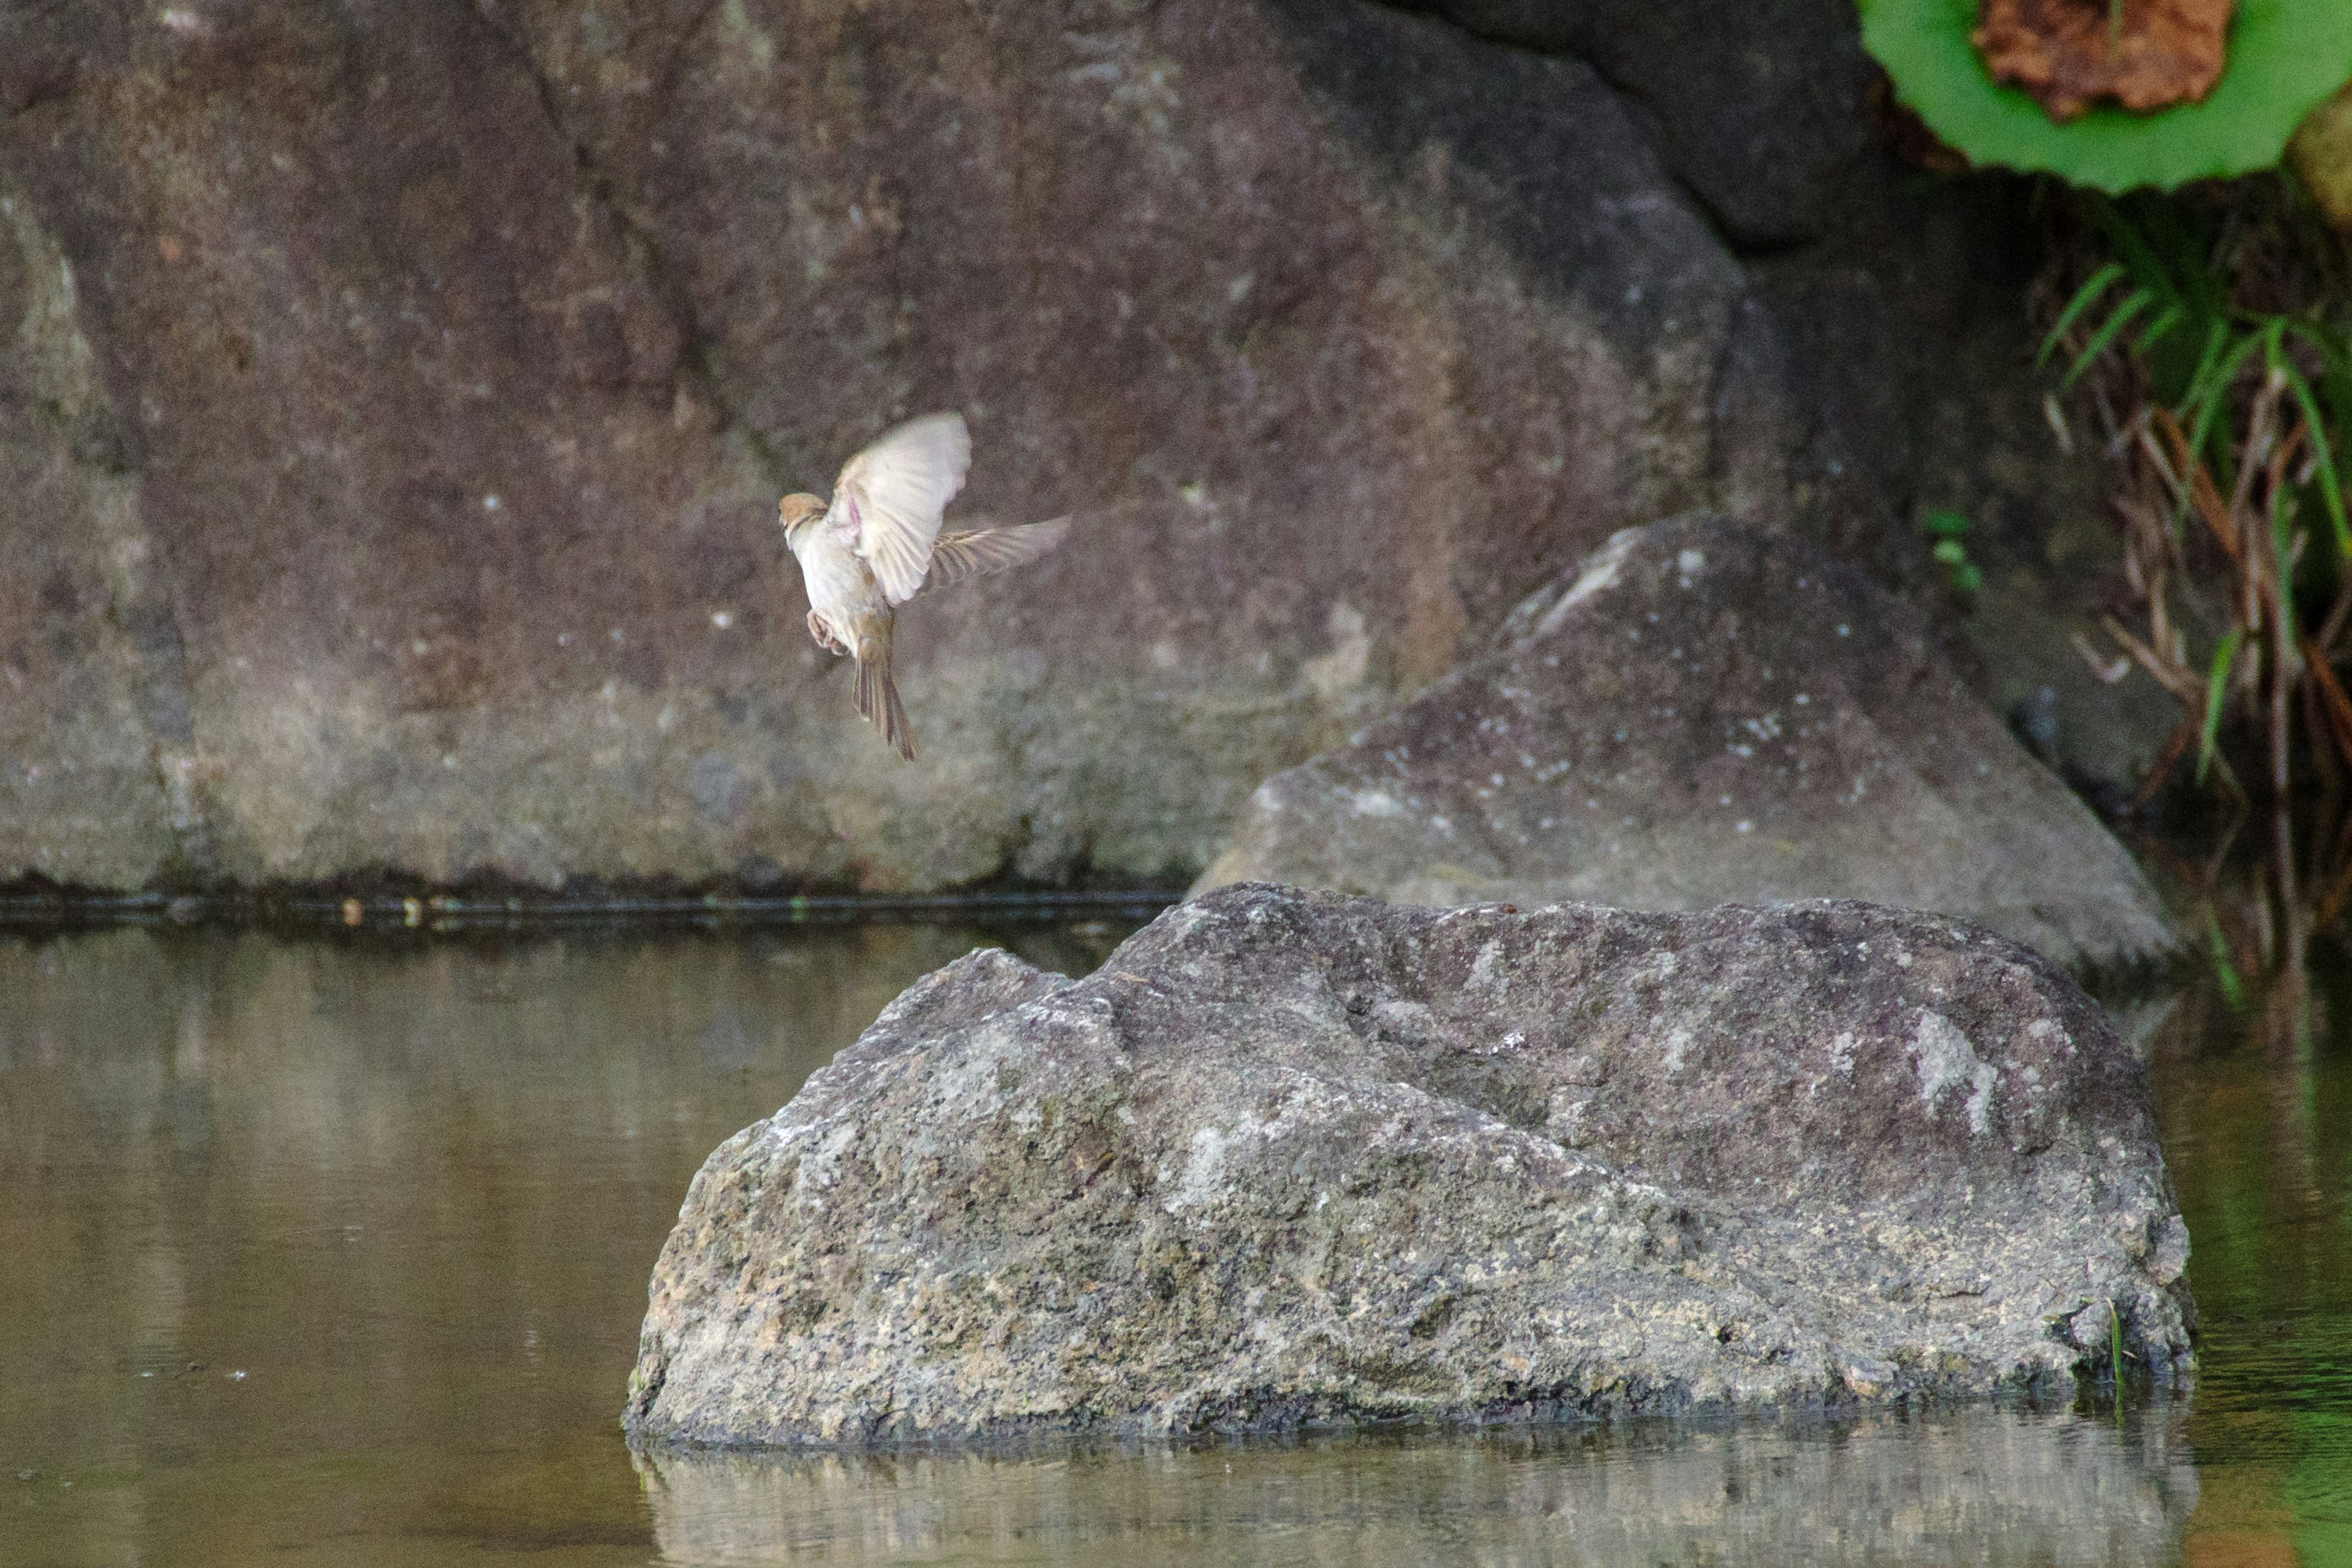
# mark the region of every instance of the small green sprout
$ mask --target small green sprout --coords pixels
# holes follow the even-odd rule
[[[2245,987],[2231,956],[2229,945],[2217,919],[2209,907],[2207,913],[2207,931],[2210,959],[2224,1004],[2231,1014],[2242,1014],[2246,1007]]]
[[[1982,572],[1969,557],[1964,541],[1970,525],[1967,517],[1959,512],[1939,509],[1927,511],[1921,521],[1922,531],[1935,541],[1930,553],[1944,568],[1947,584],[1955,593],[1969,596],[1982,588]]]

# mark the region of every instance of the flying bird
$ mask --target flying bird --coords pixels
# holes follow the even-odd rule
[[[890,668],[896,608],[925,591],[1023,564],[1058,544],[1069,529],[1068,517],[1020,526],[987,527],[941,534],[944,509],[962,487],[970,463],[970,435],[960,413],[921,416],[893,428],[850,459],[839,475],[830,502],[810,493],[787,494],[778,505],[786,541],[801,568],[809,602],[808,630],[819,646],[856,661],[856,707],[908,761],[919,753]]]

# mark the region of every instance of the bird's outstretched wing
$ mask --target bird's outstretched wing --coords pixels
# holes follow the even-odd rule
[[[1030,562],[1059,544],[1069,531],[1071,520],[1066,516],[1027,525],[985,528],[943,534],[934,542],[927,577],[922,585],[924,591],[945,587],[968,579],[998,572]]]
[[[838,479],[825,525],[840,530],[853,552],[865,560],[892,604],[904,603],[920,590],[945,507],[962,487],[970,463],[970,437],[961,415],[950,413],[919,417],[895,427],[849,460]]]

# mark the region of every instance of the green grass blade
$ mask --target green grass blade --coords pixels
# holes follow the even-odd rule
[[[2168,300],[2180,298],[2180,292],[2155,243],[2122,212],[2117,203],[2102,200],[2094,206],[2094,216],[2132,277],[2142,285],[2157,290]],[[2168,208],[2158,205],[2148,209],[2160,217]]]
[[[2214,317],[2227,312],[2231,283],[2214,265],[2214,229],[2211,222],[2192,217],[2183,204],[2164,197],[2140,198],[2135,202],[2150,251],[2164,270],[2168,283],[2178,283],[2172,298],[2183,299],[2202,314]]]
[[[2186,415],[2194,410],[2188,438],[2192,456],[2203,457],[2216,420],[2226,410],[2228,392],[2243,367],[2246,359],[2263,345],[2263,334],[2251,331],[2225,354],[2199,399],[2177,412]],[[2231,476],[2224,471],[2217,476],[2225,484]]]
[[[2284,372],[2310,434],[2315,466],[2315,479],[2339,548],[2339,559],[2352,563],[2352,526],[2347,526],[2347,510],[2330,433],[2330,422],[2323,418],[2318,395],[2294,362],[2282,352],[2273,360]],[[2352,354],[2344,343],[2299,322],[2286,321],[2284,329],[2319,354],[2331,405],[2343,411],[2347,392],[2352,390]]]
[[[2206,343],[2202,355],[2189,382],[2187,394],[2180,408],[2174,410],[2177,416],[2202,394],[2208,379],[2217,365],[2230,340],[2230,331],[2226,322],[2218,318],[2209,321]]]
[[[2142,287],[2129,294],[2090,338],[2062,382],[2061,391],[2070,387],[2141,311],[2157,301],[2153,290]]]
[[[2096,270],[2074,294],[2042,343],[2035,362],[2037,369],[2046,363],[2066,332],[2114,282],[2124,276],[2125,269],[2119,262],[2109,262]]]
[[[2172,410],[2176,419],[2201,426],[2210,400],[2207,389],[2231,342],[2231,331],[2224,320],[2209,319],[2205,345],[2180,404]],[[2171,519],[2172,533],[2177,541],[2193,505],[2187,472],[2179,476],[2183,487]],[[2201,435],[2189,437],[2192,457],[2201,444]]]
[[[2347,512],[2333,454],[2317,403],[2306,380],[2291,361],[2282,361],[2288,383],[2305,420],[2315,461],[2315,475],[2327,514],[2335,532],[2341,560],[2352,562],[2352,525],[2347,525]]]
[[[2206,707],[2202,721],[2195,777],[2199,785],[2203,785],[2214,756],[2227,682],[2242,635],[2242,629],[2234,628],[2222,637],[2215,651],[2209,677]]]
[[[2336,430],[2339,435],[2345,430],[2344,420],[2347,415],[2352,415],[2352,359],[2337,359],[2330,356],[2321,384],[2326,392],[2326,405],[2336,415]],[[2342,449],[2343,444],[2339,439],[2336,449]]]
[[[2216,918],[2209,907],[2207,913],[2207,930],[2210,955],[2225,1005],[2233,1015],[2245,1010],[2245,992],[2242,981],[2231,958],[2226,939]]]
[[[2319,353],[2324,370],[2314,391],[2320,395],[2324,407],[2334,415],[2329,432],[2330,452],[2346,451],[2347,417],[2352,415],[2352,346],[2340,334],[2331,337],[2297,323],[2289,329]]]
[[[2135,349],[2144,354],[2185,316],[2184,307],[2177,302],[2166,306],[2162,311],[2138,333],[2135,340]]]
[[[2315,328],[2306,322],[2283,317],[2284,332],[2292,335],[2319,354],[2328,373],[2333,374],[2352,367],[2352,343]]]

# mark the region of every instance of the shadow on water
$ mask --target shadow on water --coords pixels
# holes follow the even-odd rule
[[[2193,1236],[2205,1367],[2192,1400],[2044,1415],[1977,1408],[1823,1426],[1586,1428],[1085,1452],[760,1458],[728,1454],[630,1456],[615,1425],[652,1262],[694,1170],[718,1142],[775,1108],[909,981],[983,942],[1071,973],[1091,969],[1127,928],[1091,922],[988,929],[920,924],[442,937],[365,930],[332,941],[171,926],[0,937],[0,1563],[379,1564],[864,1562],[1397,1563],[1874,1562],[2323,1563],[2352,1561],[2352,1069],[2324,1020],[2284,1052],[2243,1013],[2195,998],[2153,1035],[2159,1110]]]

